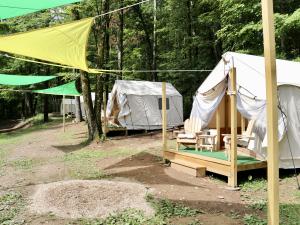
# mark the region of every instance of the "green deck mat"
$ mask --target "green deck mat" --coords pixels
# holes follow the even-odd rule
[[[213,152],[206,150],[199,150],[197,151],[193,148],[183,148],[179,150],[181,151],[179,152],[184,152],[194,154],[208,157],[223,160],[228,160],[226,155],[225,155],[224,151],[213,151]],[[238,165],[256,163],[261,161],[251,157],[238,155],[237,160]]]

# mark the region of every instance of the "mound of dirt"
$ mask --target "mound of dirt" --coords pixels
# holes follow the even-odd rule
[[[97,181],[85,180],[73,180],[69,181],[64,181],[46,184],[38,185],[34,194],[31,196],[29,210],[35,213],[42,214],[51,213],[63,218],[104,218],[114,213],[120,212],[128,208],[140,210],[144,211],[147,216],[153,215],[154,211],[146,201],[145,197],[148,191],[145,186],[135,183],[101,180]]]

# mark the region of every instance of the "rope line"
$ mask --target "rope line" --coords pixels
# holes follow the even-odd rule
[[[7,55],[9,54],[0,54],[2,56],[9,58],[16,59],[22,61],[30,62],[38,64],[53,66],[59,67],[63,68],[76,69],[76,68],[69,66],[59,64],[51,63],[44,62],[40,61],[32,60],[18,57]]]
[[[151,1],[149,0],[143,0],[145,1],[141,1],[127,6],[113,10],[96,16],[94,18],[102,17],[106,15],[114,13],[120,11],[130,8],[134,7],[135,6],[140,5],[144,3]]]
[[[287,126],[287,121],[286,123],[287,116],[283,110],[281,104],[280,100],[279,95],[277,95],[278,103],[278,107],[282,115],[284,125],[286,133],[288,143],[289,147],[289,149],[292,159],[292,161],[294,169],[294,174],[298,188],[299,191],[300,189],[300,185],[297,175],[297,170],[295,164],[294,158],[291,148],[291,146],[289,138]]]

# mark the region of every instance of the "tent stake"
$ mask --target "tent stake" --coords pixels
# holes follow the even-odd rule
[[[65,95],[63,95],[63,130],[65,133]]]
[[[229,77],[230,75],[230,84],[231,88],[230,101],[231,124],[231,136],[230,157],[230,175],[228,179],[228,185],[233,188],[237,187],[237,110],[236,106],[237,102],[236,91],[236,69],[237,68],[233,67],[230,72]]]
[[[162,128],[163,132],[162,136],[163,146],[163,151],[165,152],[167,149],[167,120],[166,103],[166,83],[164,82],[162,82]]]
[[[275,37],[274,29],[273,4],[273,0],[262,0],[262,13],[263,25],[264,45],[264,49],[266,81],[266,88],[267,110],[267,131],[268,149],[267,147],[268,156],[267,160],[268,164],[268,225],[279,225],[279,163],[278,140],[278,123],[277,100],[277,87],[276,64]]]

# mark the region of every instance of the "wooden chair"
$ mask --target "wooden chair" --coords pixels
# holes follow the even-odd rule
[[[177,152],[179,149],[181,144],[188,146],[191,145],[195,145],[195,148],[197,151],[202,139],[204,138],[199,137],[204,133],[201,130],[201,122],[199,119],[191,117],[191,118],[186,120],[184,123],[184,131],[181,131],[177,132]]]
[[[253,135],[253,131],[255,123],[255,120],[250,120],[247,127],[246,131],[241,135],[237,135],[237,143],[238,149],[245,148],[243,149],[247,149],[250,141],[255,139],[255,137]],[[229,156],[230,153],[231,139],[231,135],[229,134],[222,134],[222,136],[224,136],[223,140],[225,144],[225,154]],[[228,157],[228,158],[229,159],[231,157]],[[245,152],[244,150],[243,152]]]

